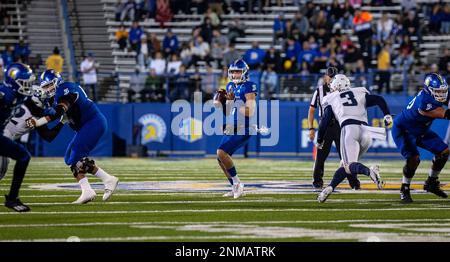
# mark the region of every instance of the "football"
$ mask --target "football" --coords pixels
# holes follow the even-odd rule
[[[221,89],[219,90],[217,90],[215,94],[213,99],[215,107],[220,107],[224,105],[225,105],[227,98],[226,99],[227,92],[225,90]]]

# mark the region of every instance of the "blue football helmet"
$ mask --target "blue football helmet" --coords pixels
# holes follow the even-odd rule
[[[45,91],[46,97],[50,98],[54,96],[56,92],[56,88],[63,82],[62,76],[56,71],[52,69],[48,69],[50,70],[45,70],[40,76],[40,87]]]
[[[32,97],[31,98],[31,99],[35,104],[36,105],[41,108],[45,108],[49,106],[47,99],[47,95],[44,89],[37,85],[33,85],[32,87],[34,92]]]
[[[441,102],[446,102],[448,97],[448,85],[445,79],[440,75],[436,73],[432,73],[427,75],[426,75],[424,83],[424,88],[433,96],[436,101]]]
[[[230,81],[236,84],[247,81],[249,79],[249,75],[248,74],[249,68],[247,64],[244,60],[240,59],[238,59],[229,65],[228,70],[228,77]],[[241,72],[241,76],[235,76],[234,72],[237,72],[235,71]]]
[[[10,88],[14,91],[24,96],[32,96],[33,92],[32,85],[35,80],[35,77],[30,67],[22,63],[14,63],[4,68],[4,85]]]

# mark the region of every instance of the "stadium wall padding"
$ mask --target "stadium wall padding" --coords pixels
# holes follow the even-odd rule
[[[202,133],[194,132],[196,126],[201,128],[201,121],[197,121],[198,115],[194,116],[193,104],[191,107],[191,119],[184,119],[180,127],[192,131],[186,135],[174,135],[171,131],[171,122],[180,112],[171,112],[171,104],[165,103],[138,103],[134,104],[98,104],[99,108],[105,115],[108,120],[108,130],[104,135],[96,148],[92,152],[91,156],[110,156],[119,155],[114,149],[117,138],[127,145],[141,144],[146,146],[149,156],[203,157],[208,156],[213,157],[222,137],[218,135],[207,136]],[[313,143],[308,140],[308,133],[307,118],[309,106],[308,102],[280,102],[280,127],[279,142],[275,146],[267,147],[261,146],[261,135],[252,136],[248,145],[248,156],[253,157],[292,158],[312,159]],[[52,143],[43,142],[40,138],[38,142],[43,146],[39,155],[46,156],[64,156],[67,145],[72,139],[74,132],[66,126]],[[387,141],[375,141],[364,158],[402,159],[388,130],[389,136]],[[388,103],[392,114],[399,114],[409,100],[408,98],[387,98]],[[382,122],[383,114],[378,108],[368,108],[369,125],[380,126]],[[431,128],[443,138],[447,129],[448,121],[444,120],[435,120]],[[421,159],[431,159],[433,155],[421,149]],[[334,146],[330,157],[337,158],[337,154]],[[245,152],[241,148],[234,154],[240,156]],[[210,113],[202,112],[201,116],[205,119]],[[272,125],[269,118],[268,126]]]

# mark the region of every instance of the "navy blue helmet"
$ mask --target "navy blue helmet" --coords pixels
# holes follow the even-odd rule
[[[230,81],[236,84],[238,83],[247,81],[249,79],[249,75],[248,74],[249,68],[245,61],[241,59],[238,59],[229,65],[228,70],[228,77]],[[236,75],[233,73],[237,72],[241,72],[241,75]]]
[[[427,91],[431,93],[435,100],[439,102],[445,102],[447,101],[448,93],[448,85],[445,79],[440,75],[436,73],[432,73],[425,76],[424,87]]]
[[[22,63],[14,63],[4,68],[4,85],[10,88],[14,91],[22,95],[27,96],[32,96],[33,92],[32,85],[35,80],[35,77],[30,67]]]
[[[45,92],[47,97],[49,98],[54,96],[55,95],[57,86],[63,82],[63,80],[60,74],[56,71],[52,69],[51,69],[44,71],[40,76],[40,86]]]

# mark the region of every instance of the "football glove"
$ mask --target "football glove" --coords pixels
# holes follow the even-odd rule
[[[393,120],[392,116],[388,114],[389,115],[385,115],[383,119],[384,121],[385,127],[386,127],[390,126],[393,122]]]

